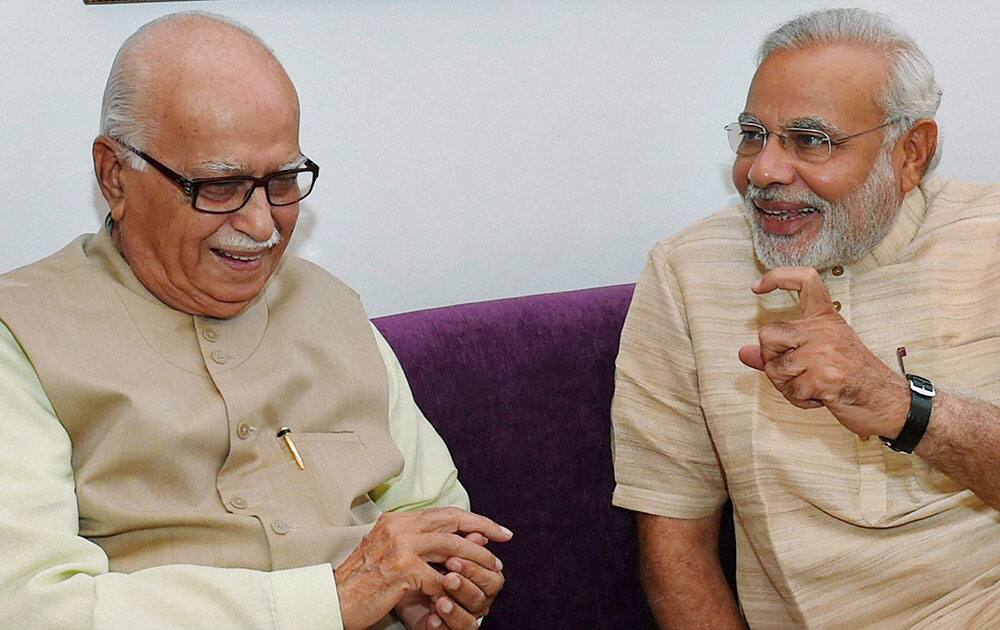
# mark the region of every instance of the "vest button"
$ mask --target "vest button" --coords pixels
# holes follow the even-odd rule
[[[221,365],[226,363],[227,359],[226,355],[223,351],[216,350],[211,353],[211,357],[213,361]]]
[[[242,497],[237,496],[230,499],[230,504],[233,508],[240,509],[244,509],[248,506],[246,502]]]
[[[836,311],[841,311],[842,307],[842,305],[840,301],[835,301],[834,300],[833,305]]]
[[[202,333],[205,339],[210,342],[215,342],[218,338],[218,334],[216,330],[212,328],[205,328]]]
[[[280,519],[272,520],[271,527],[276,534],[283,535],[287,534],[289,530],[287,523]]]
[[[250,435],[251,431],[250,425],[245,422],[241,422],[237,427],[236,432],[237,436],[241,439],[246,439]]]
[[[844,268],[839,265],[837,265],[831,268],[831,274],[837,277],[842,276],[844,272]]]

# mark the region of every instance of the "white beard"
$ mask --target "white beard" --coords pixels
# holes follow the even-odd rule
[[[890,151],[882,150],[866,181],[853,192],[838,202],[832,204],[811,192],[787,193],[778,186],[759,188],[750,183],[743,197],[745,210],[751,229],[754,248],[757,257],[767,269],[789,266],[803,266],[824,270],[836,264],[848,264],[858,260],[868,253],[885,237],[897,216],[901,203],[895,191],[895,180]],[[785,236],[765,232],[759,222],[759,212],[752,202],[757,199],[804,204],[817,210],[822,224],[819,233],[811,243],[801,244],[796,242],[798,235]],[[857,215],[860,221],[856,228],[851,225],[851,215]]]

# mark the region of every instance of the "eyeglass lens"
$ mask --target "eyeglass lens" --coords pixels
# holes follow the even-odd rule
[[[827,161],[831,154],[831,142],[828,135],[820,131],[803,129],[786,129],[783,134],[770,132],[762,126],[752,123],[731,123],[725,127],[731,148],[737,155],[746,157],[755,155],[762,151],[769,136],[777,136],[786,150],[790,151],[800,161],[812,163],[822,163]]]
[[[255,187],[253,180],[234,178],[200,183],[194,203],[197,209],[208,212],[230,212],[239,208],[248,201]],[[296,172],[277,174],[268,179],[265,186],[266,194],[269,204],[276,206],[291,205],[301,200],[311,192],[315,178],[313,171],[305,170]]]

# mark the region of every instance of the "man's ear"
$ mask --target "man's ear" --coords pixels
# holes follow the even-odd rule
[[[921,119],[916,122],[901,139],[897,146],[902,150],[902,163],[899,169],[901,189],[904,194],[916,187],[920,182],[936,152],[938,127],[934,119]]]
[[[124,214],[125,186],[121,176],[122,165],[117,156],[118,143],[107,136],[100,136],[93,142],[92,153],[95,175],[103,196],[108,204],[111,212],[111,217],[116,221],[120,221]]]

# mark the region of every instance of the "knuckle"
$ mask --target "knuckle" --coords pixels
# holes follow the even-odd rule
[[[787,381],[781,389],[783,395],[790,401],[794,402],[800,400],[800,396],[799,387],[793,383]]]
[[[449,507],[442,508],[444,516],[457,527],[460,519],[461,519],[465,512],[459,508],[451,506]]]
[[[433,518],[443,513],[447,508],[437,507],[432,507],[423,509],[416,513],[418,517],[425,520]]]
[[[768,378],[777,388],[782,389],[786,379],[784,379],[780,370],[776,362],[772,361],[765,364],[765,368],[764,370],[765,374]]]

